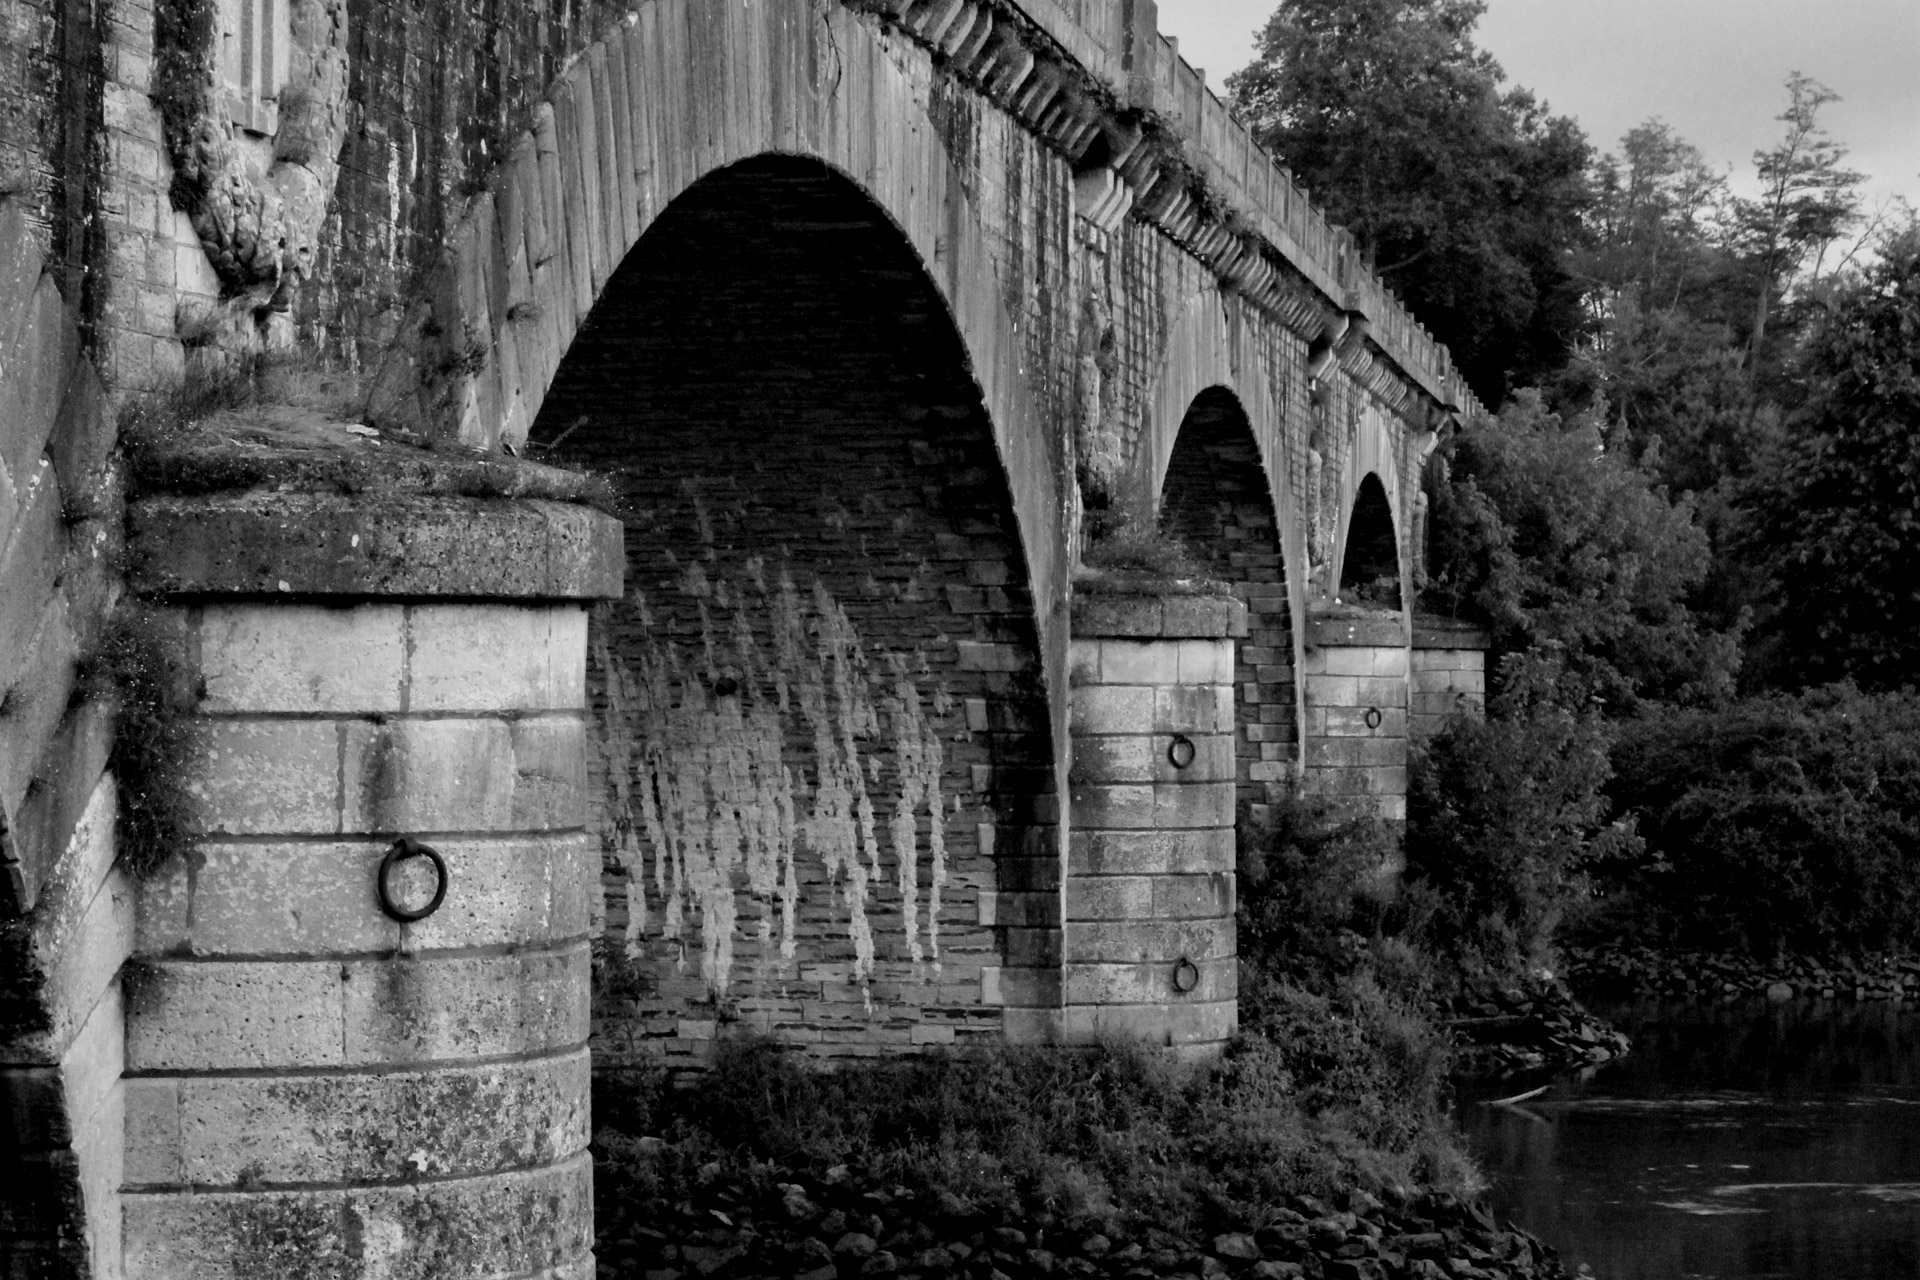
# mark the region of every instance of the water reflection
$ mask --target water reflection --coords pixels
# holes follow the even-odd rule
[[[1570,1267],[1583,1261],[1608,1280],[1760,1280],[1913,1280],[1920,1275],[1920,1013],[1888,1005],[1697,1005],[1666,1002],[1604,1010],[1634,1037],[1635,1052],[1622,1062],[1556,1081],[1546,1094],[1518,1105],[1493,1108],[1463,1097],[1461,1119],[1490,1179],[1499,1210],[1559,1247]]]

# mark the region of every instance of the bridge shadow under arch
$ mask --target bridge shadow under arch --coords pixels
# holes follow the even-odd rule
[[[616,852],[597,1025],[597,1074],[706,1049],[678,1031],[722,1016],[777,1037],[792,1031],[825,1057],[873,1044],[943,1044],[1003,1031],[998,999],[1034,998],[1058,959],[1058,922],[992,906],[1058,899],[1057,800],[1042,651],[1019,522],[987,406],[943,297],[886,211],[847,177],[817,159],[765,153],[707,174],[665,207],[607,281],[547,391],[529,440],[614,478],[626,505],[629,599],[596,618],[591,689],[602,734],[603,835]]]
[[[1384,484],[1376,472],[1368,472],[1360,482],[1348,520],[1341,562],[1338,596],[1344,603],[1400,611],[1403,607],[1402,561],[1393,511]]]
[[[1198,392],[1182,417],[1167,463],[1159,499],[1161,527],[1186,545],[1212,576],[1229,583],[1248,607],[1248,634],[1236,643],[1235,696],[1236,812],[1242,825],[1291,792],[1299,757],[1298,729],[1299,691],[1286,562],[1275,505],[1249,418],[1238,396],[1217,384]]]

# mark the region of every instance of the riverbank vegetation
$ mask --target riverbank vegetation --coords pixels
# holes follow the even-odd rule
[[[1798,71],[1786,74],[1776,137],[1738,185],[1665,122],[1649,119],[1605,152],[1503,73],[1474,40],[1477,0],[1283,0],[1262,34],[1260,60],[1228,81],[1235,105],[1453,352],[1493,416],[1462,424],[1429,463],[1429,571],[1417,607],[1486,624],[1493,636],[1488,721],[1449,729],[1414,764],[1408,821],[1408,911],[1423,912],[1427,947],[1498,984],[1561,968],[1567,946],[1582,956],[1715,953],[1723,964],[1811,975],[1896,969],[1920,934],[1920,820],[1911,780],[1920,742],[1912,673],[1920,656],[1920,507],[1920,221],[1898,198],[1872,203],[1823,119],[1836,94]]]
[[[790,1048],[749,1040],[718,1045],[710,1071],[675,1086],[665,1071],[602,1083],[595,1099],[599,1257],[616,1274],[810,1277],[901,1276],[1371,1276],[1565,1277],[1551,1248],[1489,1215],[1447,1107],[1453,1043],[1436,1021],[1449,984],[1417,938],[1403,931],[1379,875],[1392,838],[1383,826],[1300,800],[1249,844],[1239,908],[1241,1029],[1218,1061],[1188,1063],[1164,1051],[1116,1044],[1080,1048],[985,1046],[906,1060],[844,1061],[831,1073],[809,1070]]]

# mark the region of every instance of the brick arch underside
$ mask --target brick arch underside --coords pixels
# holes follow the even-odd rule
[[[1250,424],[1238,399],[1223,387],[1201,391],[1185,414],[1169,456],[1160,498],[1161,526],[1188,546],[1213,576],[1230,583],[1248,608],[1248,634],[1236,644],[1235,694],[1236,816],[1241,824],[1263,821],[1266,808],[1290,792],[1298,753],[1298,701],[1294,643],[1285,559],[1275,509]]]
[[[629,599],[598,616],[592,670],[603,753],[597,765],[609,866],[609,930],[596,1001],[596,1072],[610,1081],[628,1064],[698,1059],[731,1024],[802,1044],[821,1057],[956,1043],[1005,1031],[1002,1002],[1045,985],[1007,980],[1010,971],[1049,971],[1058,949],[1058,927],[994,909],[1059,893],[1053,751],[1027,570],[991,423],[946,309],[899,232],[854,183],[814,160],[763,155],[708,176],[669,205],[610,279],[555,379],[530,438],[615,479],[626,501]]]

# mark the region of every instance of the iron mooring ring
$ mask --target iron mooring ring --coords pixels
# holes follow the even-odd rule
[[[381,909],[391,918],[402,923],[416,922],[432,914],[442,903],[448,890],[450,874],[446,863],[440,852],[421,842],[405,837],[395,840],[382,861],[377,876],[377,890]],[[423,908],[404,908],[394,900],[390,886],[390,874],[397,865],[415,857],[425,857],[433,865],[436,876],[435,890],[430,901]]]
[[[1182,994],[1191,992],[1197,987],[1200,977],[1200,973],[1196,964],[1189,958],[1183,955],[1176,962],[1173,969],[1172,980],[1174,989]]]
[[[1189,766],[1195,758],[1196,748],[1191,739],[1182,734],[1175,734],[1172,738],[1167,750],[1167,758],[1174,768],[1183,769]]]
[[[1366,724],[1369,729],[1378,729],[1383,717],[1379,707],[1369,707],[1366,712],[1364,718]]]

